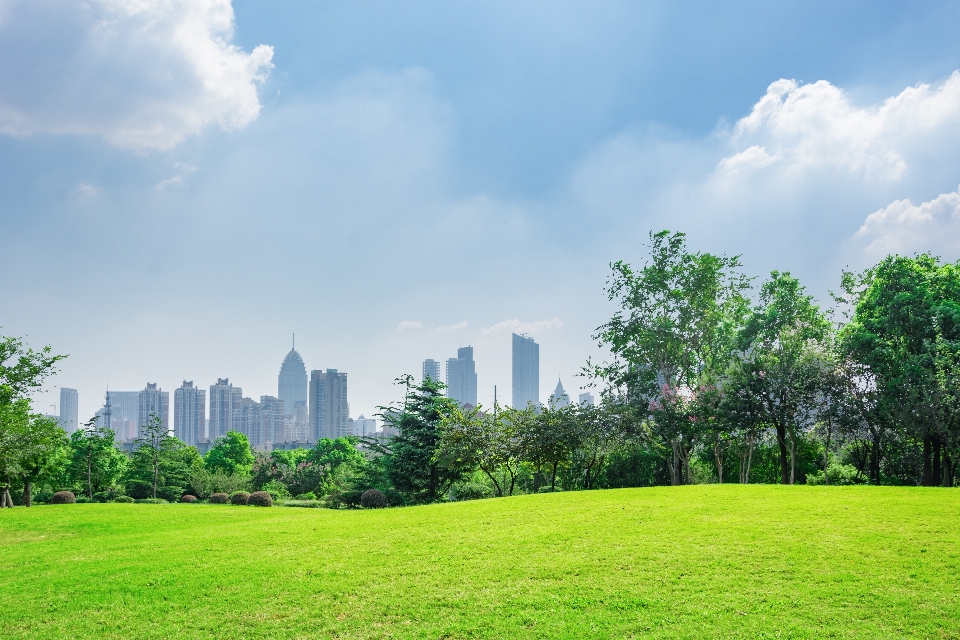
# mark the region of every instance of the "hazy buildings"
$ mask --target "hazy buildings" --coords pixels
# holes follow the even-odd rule
[[[154,415],[158,416],[165,431],[169,431],[169,392],[164,392],[154,383],[147,383],[146,388],[138,393],[138,422],[137,437],[143,437],[143,428],[151,422]]]
[[[205,431],[206,409],[206,391],[194,386],[193,381],[183,381],[182,386],[174,391],[174,435],[188,445],[194,445],[207,437]]]
[[[107,391],[104,407],[96,413],[98,428],[108,428],[114,431],[117,438],[122,441],[130,441],[136,438],[139,421],[139,398],[140,392]]]
[[[524,335],[512,334],[512,407],[523,410],[530,403],[539,406],[539,345],[531,338]]]
[[[422,380],[424,381],[428,378],[438,382],[441,380],[440,375],[440,362],[432,359],[427,359],[423,362],[422,375]]]
[[[77,430],[79,426],[78,417],[78,393],[76,389],[66,388],[61,387],[60,392],[59,423],[61,427],[69,434]]]
[[[476,406],[477,402],[477,378],[473,356],[473,349],[470,345],[458,349],[457,358],[449,358],[446,363],[446,374],[447,396],[454,399],[462,405],[468,404]]]
[[[209,401],[209,424],[207,438],[215,439],[224,435],[230,430],[240,430],[242,399],[242,389],[229,383],[229,378],[219,379],[216,384],[210,386]]]
[[[568,395],[563,388],[560,380],[558,378],[558,382],[554,392],[551,395],[549,401],[551,408],[557,409],[566,407],[570,405],[570,400]]]
[[[326,438],[335,438],[352,435],[349,423],[349,409],[347,397],[347,374],[339,372],[335,369],[327,369],[326,372],[319,370],[312,371],[308,389],[309,401],[309,421],[308,438],[315,440]]]
[[[376,432],[376,420],[371,418],[366,418],[361,414],[358,418],[353,421],[354,430],[353,435],[362,437],[373,436]],[[438,367],[439,369],[439,363],[437,363]]]
[[[284,403],[281,399],[271,396],[261,396],[257,412],[256,432],[251,440],[251,444],[258,445],[269,443],[283,442],[290,439],[286,433],[285,424]]]
[[[297,415],[298,406],[302,413],[302,420],[307,421],[308,379],[306,369],[300,354],[292,348],[283,361],[278,378],[278,393],[277,398],[283,402],[283,410],[286,415]]]
[[[595,402],[594,397],[591,393],[587,392],[579,394],[579,404],[582,406],[595,406]]]

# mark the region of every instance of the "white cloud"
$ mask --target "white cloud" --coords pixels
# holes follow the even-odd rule
[[[91,0],[74,4],[46,0],[12,0],[6,3],[4,19],[0,26],[0,132],[11,135],[62,134],[101,136],[113,145],[136,150],[167,149],[215,124],[225,130],[242,128],[257,118],[261,107],[256,89],[272,68],[273,47],[261,45],[248,54],[233,44],[234,14],[230,0]]]
[[[99,186],[88,183],[79,183],[74,189],[75,194],[85,197],[92,197],[100,194],[102,190]]]
[[[441,325],[436,327],[435,330],[439,332],[448,332],[461,330],[467,328],[469,322],[465,321],[463,321],[450,325]]]
[[[175,166],[177,173],[169,178],[160,181],[154,188],[158,191],[162,191],[170,187],[177,187],[181,186],[186,175],[197,170],[197,167],[189,164],[181,163],[176,163]]]
[[[396,328],[397,331],[414,330],[423,328],[424,324],[420,321],[413,321],[407,320],[399,323]]]
[[[886,207],[869,215],[855,235],[855,241],[862,243],[864,252],[874,259],[893,253],[904,254],[929,251],[945,253],[944,258],[955,259],[960,253],[960,187],[957,192],[942,194],[932,200],[915,205],[908,199],[895,201]]]
[[[521,334],[525,333],[532,334],[545,331],[562,329],[563,325],[562,321],[555,317],[551,319],[539,320],[531,322],[522,322],[518,319],[509,319],[498,323],[488,328],[481,329],[481,335],[511,332]]]

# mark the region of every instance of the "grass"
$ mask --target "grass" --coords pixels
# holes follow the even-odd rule
[[[342,511],[202,505],[81,504],[0,510],[0,637],[5,638],[496,638],[731,637],[754,638],[960,638],[960,490],[913,488],[734,486],[713,485],[550,494],[379,511]]]

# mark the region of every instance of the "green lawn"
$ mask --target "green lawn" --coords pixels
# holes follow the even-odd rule
[[[198,505],[83,504],[0,510],[0,634],[1,638],[459,638],[756,637],[960,638],[960,491],[947,489],[712,485],[549,494],[379,511],[343,511]]]

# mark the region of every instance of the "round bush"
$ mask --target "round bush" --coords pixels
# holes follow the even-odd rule
[[[115,503],[134,503],[135,501],[133,497],[127,496],[118,496],[112,501]]]
[[[50,498],[49,503],[52,504],[71,504],[76,502],[76,497],[74,493],[70,491],[58,491]]]
[[[273,504],[273,499],[269,492],[263,491],[257,491],[249,495],[247,502],[248,505],[263,507],[271,507]]]
[[[380,491],[376,489],[370,489],[362,493],[360,501],[362,508],[384,508],[388,506],[388,501],[385,495]]]
[[[229,500],[229,496],[225,493],[214,493],[209,497],[209,502],[213,504],[227,504]]]
[[[230,495],[230,502],[234,505],[247,505],[250,495],[248,492],[242,491],[238,491]]]
[[[197,502],[197,498],[195,496],[188,494],[186,494],[181,497],[180,502],[185,503],[192,503]]]

